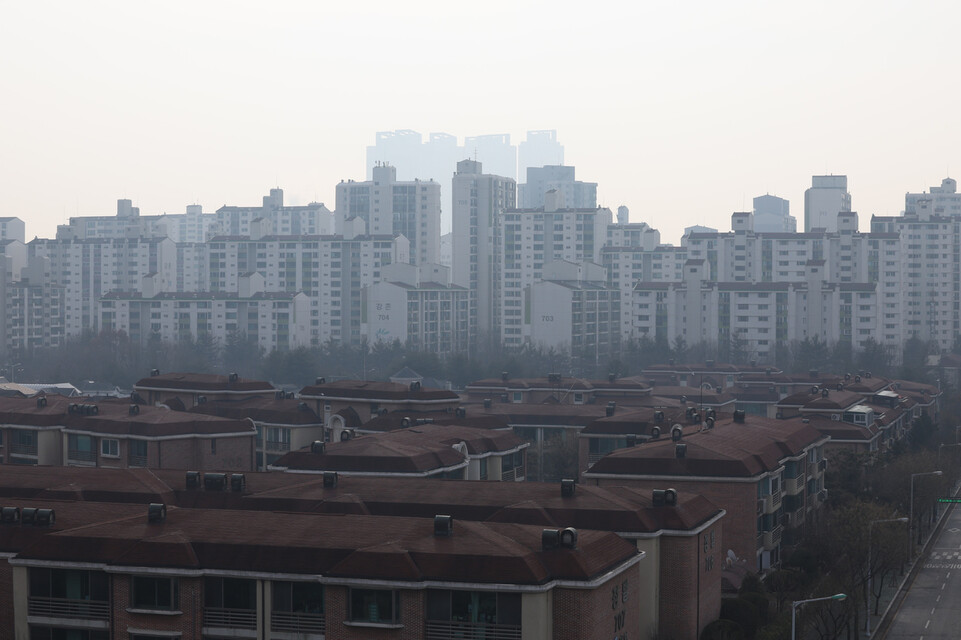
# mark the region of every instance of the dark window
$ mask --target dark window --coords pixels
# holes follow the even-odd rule
[[[255,580],[228,578],[204,578],[204,607],[234,609],[256,609],[256,585]]]
[[[521,622],[521,595],[514,593],[500,593],[484,591],[431,590],[427,594],[427,617],[429,621],[448,622],[461,622],[485,624],[512,625],[520,626]]]
[[[138,576],[132,576],[131,581],[131,607],[138,608],[173,609],[179,607],[179,587],[177,579],[171,578],[162,578]]]
[[[324,592],[323,585],[307,582],[274,582],[272,586],[273,602],[273,611],[300,613],[324,613]]]
[[[30,597],[59,598],[78,600],[108,601],[108,578],[105,573],[96,571],[30,568],[29,577]]]
[[[395,623],[399,618],[399,592],[392,590],[350,589],[350,620],[354,622],[387,623]]]
[[[30,625],[30,640],[109,640],[109,632],[105,630],[87,630],[56,628]]]

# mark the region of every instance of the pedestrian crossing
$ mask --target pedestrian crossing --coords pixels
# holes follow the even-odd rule
[[[950,550],[933,550],[930,554],[928,561],[924,563],[924,568],[931,569],[936,569],[961,570],[961,549],[954,549]]]

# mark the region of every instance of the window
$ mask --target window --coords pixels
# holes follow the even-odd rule
[[[204,606],[208,608],[222,608],[240,610],[256,610],[256,582],[252,580],[235,578],[204,578]]]
[[[383,624],[396,624],[399,619],[400,599],[399,592],[395,590],[350,589],[350,610],[349,615],[352,622]]]
[[[29,588],[31,597],[52,598],[60,598],[74,600],[100,601],[105,602],[109,600],[108,575],[99,571],[29,568]]]
[[[301,613],[324,614],[324,590],[323,585],[309,582],[273,582],[272,587],[273,610],[288,613]]]
[[[135,576],[131,577],[131,592],[130,599],[132,608],[156,609],[173,610],[179,606],[179,585],[177,579],[173,578]]]
[[[430,589],[427,593],[427,612],[428,626],[432,622],[450,622],[484,624],[511,625],[521,627],[521,595],[516,593],[501,593],[482,591],[463,591]]]
[[[108,457],[119,457],[119,441],[116,439],[101,439],[101,456]]]
[[[212,454],[216,454],[217,452],[216,443],[216,439],[211,438],[210,443],[210,453]]]

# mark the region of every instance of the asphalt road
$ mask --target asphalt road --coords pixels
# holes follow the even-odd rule
[[[961,639],[961,509],[953,508],[937,538],[932,541],[930,555],[926,558],[893,618],[885,636],[886,640],[904,640]]]

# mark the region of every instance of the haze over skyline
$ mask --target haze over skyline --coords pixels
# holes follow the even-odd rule
[[[757,2],[624,5],[619,3],[524,5],[493,1],[481,10],[438,2],[386,3],[329,6],[297,1],[268,6],[253,2],[167,3],[162,8],[113,2],[4,3],[0,32],[2,123],[0,215],[25,219],[28,236],[52,237],[70,215],[114,215],[118,198],[130,198],[143,214],[179,213],[195,202],[210,212],[224,204],[257,205],[270,187],[281,186],[290,205],[319,200],[334,208],[334,186],[342,179],[365,179],[365,153],[378,131],[405,129],[465,136],[508,133],[517,145],[529,129],[555,129],[579,180],[598,182],[598,203],[607,207],[629,206],[632,222],[646,222],[661,231],[663,242],[677,243],[684,226],[700,224],[727,230],[732,211],[750,210],[752,197],[768,192],[790,200],[794,217],[803,218],[803,194],[813,174],[845,174],[864,230],[872,214],[893,215],[904,209],[904,193],[925,190],[953,172],[961,138],[956,122],[961,102],[946,44],[952,42],[961,7],[948,1],[916,4],[806,2],[786,6]],[[442,179],[444,216],[450,213],[450,184]]]

